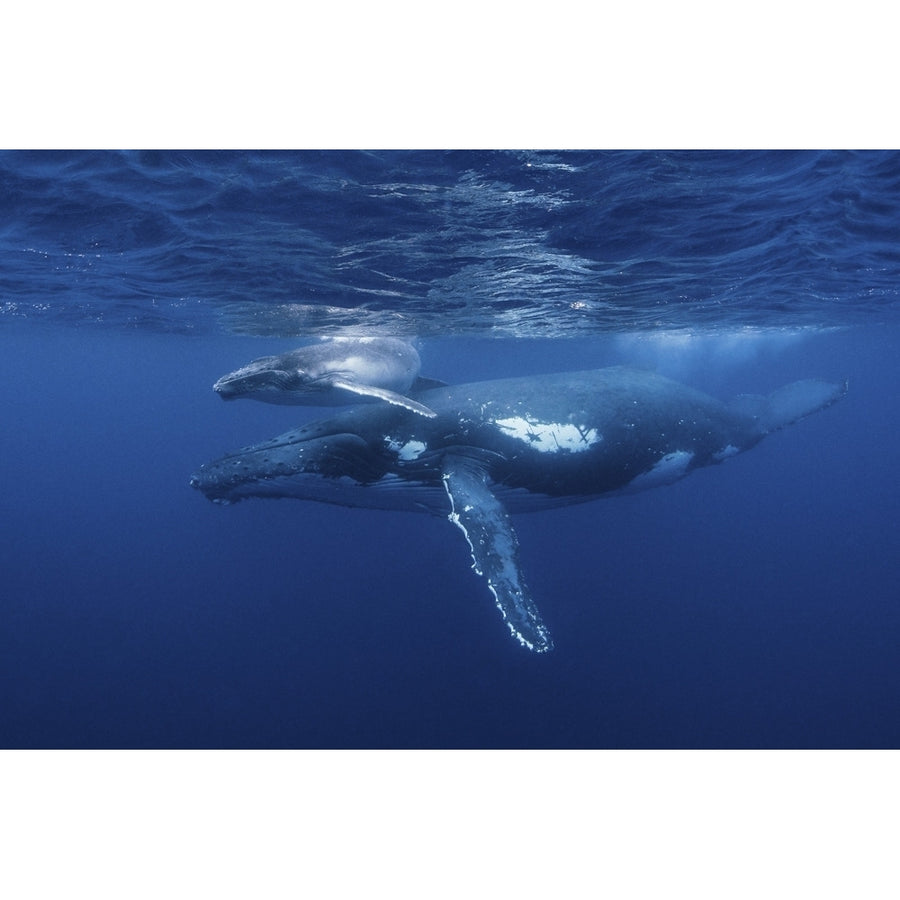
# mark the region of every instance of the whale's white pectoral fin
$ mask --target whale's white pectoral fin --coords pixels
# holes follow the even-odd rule
[[[449,455],[444,458],[442,480],[451,504],[451,511],[448,517],[463,533],[470,547],[475,571],[485,577],[503,618],[513,635],[524,647],[535,652],[545,652],[553,649],[553,642],[523,581],[518,562],[518,541],[507,512],[488,487],[485,473],[478,463],[461,456]]]
[[[395,392],[370,385],[356,383],[335,377],[330,383],[333,388],[346,391],[357,395],[377,398],[394,405],[400,406],[418,414],[431,418],[436,417],[436,413],[427,407],[409,398]]]

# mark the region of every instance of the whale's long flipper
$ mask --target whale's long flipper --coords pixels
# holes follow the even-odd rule
[[[470,547],[475,571],[485,577],[503,618],[515,638],[527,649],[537,652],[545,652],[553,649],[553,642],[523,581],[518,563],[518,541],[507,512],[488,487],[485,473],[479,464],[463,456],[447,454],[443,462],[443,483],[451,504],[449,518],[463,533]]]
[[[333,388],[346,391],[357,395],[377,398],[394,405],[400,406],[418,414],[433,419],[437,414],[426,406],[398,393],[371,385],[361,384],[339,378],[333,378],[330,383]]]

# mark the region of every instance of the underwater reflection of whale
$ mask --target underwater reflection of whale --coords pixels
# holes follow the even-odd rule
[[[673,482],[697,468],[719,462],[754,446],[767,434],[831,404],[845,394],[846,386],[818,381],[795,382],[766,397],[745,395],[728,405],[655,374],[624,368],[497,380],[426,391],[422,398],[437,415],[427,419],[396,406],[359,407],[244,449],[201,467],[190,482],[214,502],[229,503],[248,497],[291,497],[354,506],[429,512],[448,518],[468,540],[476,572],[483,576],[510,631],[524,647],[539,652],[552,648],[552,641],[519,571],[518,544],[507,511],[526,511],[571,504],[610,494],[635,491]]]
[[[414,345],[398,337],[334,337],[279,355],[259,358],[219,379],[213,389],[224,399],[250,398],[274,404],[334,406],[360,402],[367,399],[381,400],[429,417],[435,415],[431,410],[405,395],[410,391],[420,391],[443,383],[419,378],[420,359]]]

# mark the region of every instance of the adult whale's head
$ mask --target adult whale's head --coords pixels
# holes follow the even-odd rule
[[[228,503],[251,497],[291,497],[346,505],[429,512],[445,516],[466,536],[477,572],[484,575],[510,631],[525,647],[542,652],[553,644],[525,587],[518,564],[517,541],[507,513],[571,504],[610,494],[642,490],[675,481],[696,468],[716,463],[755,445],[763,436],[837,400],[846,387],[817,381],[796,382],[767,397],[746,396],[727,406],[700,392],[645,371],[615,368],[445,387],[421,395],[435,415],[429,419],[387,404],[350,410],[331,419],[307,425],[202,466],[190,482],[213,501]]]
[[[354,338],[332,338],[279,355],[261,357],[219,379],[212,387],[225,400],[248,398],[275,404],[336,406],[368,400],[378,400],[402,406],[421,415],[431,416],[431,411],[405,395],[416,383],[420,369],[420,358],[414,346],[409,341],[399,338],[375,336]]]
[[[213,502],[227,504],[249,497],[287,497],[316,500],[354,506],[381,506],[379,502],[365,502],[371,488],[376,487],[387,476],[388,458],[383,447],[353,431],[332,430],[326,427],[327,423],[317,423],[296,429],[271,440],[242,449],[201,467],[191,478],[191,485],[200,490]]]

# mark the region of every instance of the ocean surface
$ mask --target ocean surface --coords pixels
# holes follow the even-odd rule
[[[0,748],[895,748],[900,745],[900,480],[900,153],[894,152],[3,152],[0,166]],[[290,500],[214,506],[188,484],[199,464],[332,413],[328,409],[222,402],[211,389],[217,378],[256,357],[291,349],[320,336],[378,333],[416,337],[425,375],[451,383],[625,364],[652,369],[723,399],[809,377],[850,383],[843,401],[768,438],[746,454],[650,492],[515,516],[525,576],[557,645],[550,654],[532,655],[511,640],[457,530],[442,518]]]

